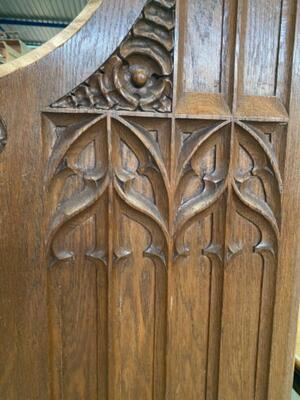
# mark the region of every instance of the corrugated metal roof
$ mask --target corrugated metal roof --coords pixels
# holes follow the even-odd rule
[[[78,15],[88,2],[88,0],[5,0],[0,0],[0,18],[19,19],[23,19],[30,22],[30,20],[38,21],[57,22],[55,21],[70,22]],[[25,25],[13,25],[11,20],[9,24],[1,23],[1,30],[19,32],[20,39],[27,43],[44,42],[48,40],[55,35],[62,29],[56,28]]]
[[[0,0],[0,17],[31,18],[38,19],[73,20],[80,12],[86,4],[87,0],[39,0],[15,0],[11,1],[5,0]]]

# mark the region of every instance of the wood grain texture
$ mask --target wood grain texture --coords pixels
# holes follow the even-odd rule
[[[161,0],[145,2],[123,0],[123,7],[117,2],[91,2],[86,10],[86,23],[79,29],[84,14],[62,36],[1,72],[0,108],[0,153],[1,217],[0,266],[3,279],[0,283],[0,327],[4,345],[0,350],[0,397],[6,399],[92,399],[129,400],[134,399],[281,400],[290,395],[293,341],[295,337],[298,281],[296,267],[299,230],[297,205],[300,200],[297,179],[299,172],[299,56],[297,2],[293,0],[231,1]]]
[[[282,1],[280,0],[261,3],[259,0],[255,0],[246,2],[243,17],[245,18],[242,23],[245,28],[245,42],[243,43],[244,51],[244,78],[243,82],[244,92],[247,95],[251,95],[270,96],[274,95],[274,88],[276,77],[278,46],[281,18],[281,13]],[[264,59],[264,63],[256,62],[261,59]]]
[[[193,91],[198,92],[219,92],[221,67],[222,37],[223,0],[207,0],[202,2],[194,2],[187,5],[187,17],[189,22],[186,27],[185,37],[186,43],[198,42],[197,50],[194,46],[186,46],[184,57],[185,62],[184,67],[185,74],[184,79],[184,87],[187,92]],[[211,65],[207,70],[207,60],[210,59]]]
[[[296,28],[292,78],[290,97],[290,120],[287,138],[287,156],[285,166],[285,190],[283,194],[283,221],[282,236],[280,254],[280,267],[277,279],[276,293],[271,364],[269,375],[270,381],[269,397],[278,400],[287,395],[292,383],[294,360],[295,341],[297,326],[297,317],[299,302],[299,249],[298,245],[299,235],[298,227],[299,215],[299,186],[292,183],[299,181],[300,170],[298,161],[299,157],[299,137],[297,120],[299,116],[299,84],[300,72],[299,68],[300,52],[299,34],[300,12],[298,7],[296,17]],[[278,382],[276,376],[284,376],[283,382]],[[287,251],[291,246],[294,250],[293,252]],[[280,348],[284,348],[284,351],[279,351]]]
[[[83,14],[78,21],[60,36],[55,38],[48,44],[13,63],[1,67],[0,115],[7,129],[7,143],[1,155],[1,194],[0,198],[1,210],[1,231],[0,235],[1,257],[0,261],[1,279],[0,287],[1,299],[1,372],[0,397],[7,399],[48,399],[48,349],[47,286],[47,274],[44,244],[46,236],[43,197],[43,178],[45,174],[42,151],[43,147],[41,131],[41,110],[66,93],[81,82],[101,65],[126,35],[143,7],[144,2],[139,0],[115,2],[105,0],[101,6],[99,1],[91,2],[86,16]],[[83,51],[75,64],[69,60],[81,50]],[[92,25],[86,24],[88,19]]]

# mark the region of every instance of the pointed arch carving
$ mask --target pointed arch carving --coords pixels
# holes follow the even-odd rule
[[[49,381],[50,399],[72,398],[214,399],[224,392],[224,397],[234,400],[245,398],[268,399],[276,282],[285,266],[281,259],[282,242],[287,249],[284,219],[289,212],[284,199],[290,177],[285,171],[288,161],[285,154],[288,143],[298,139],[298,114],[289,105],[291,73],[284,60],[293,60],[295,0],[270,0],[271,8],[265,11],[266,2],[232,1],[162,0],[102,0],[91,0],[86,24],[82,16],[64,33],[20,62],[21,69],[17,73],[15,64],[0,71],[4,89],[15,84],[23,109],[10,92],[5,99],[0,89],[0,113],[6,124],[0,124],[0,152],[4,150],[8,133],[9,144],[0,156],[0,185],[5,193],[1,217],[7,227],[2,233],[22,243],[12,270],[18,271],[27,291],[7,272],[8,287],[15,285],[30,305],[32,289],[40,301],[44,326],[49,325],[49,378],[41,363],[36,363],[44,377],[41,382]],[[8,210],[10,203],[27,236],[25,242]],[[13,193],[11,182],[16,182],[23,188],[17,195]],[[29,324],[22,320],[21,328],[27,329],[25,339],[31,338]],[[263,40],[257,43],[253,30],[263,31]],[[6,101],[15,104],[14,114],[3,105]],[[7,167],[5,160],[13,158],[14,148],[19,156]],[[3,398],[15,398],[9,387]],[[25,398],[37,398],[36,393],[26,391]],[[270,55],[263,59],[262,42]],[[24,344],[17,329],[15,338]],[[32,321],[32,325],[40,335],[39,326]],[[247,79],[250,72],[258,79]],[[41,346],[31,357],[41,353]],[[4,248],[5,261],[10,260]],[[240,354],[245,362],[241,368]]]

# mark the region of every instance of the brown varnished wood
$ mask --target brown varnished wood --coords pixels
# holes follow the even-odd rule
[[[7,142],[1,154],[0,166],[1,198],[0,268],[1,272],[0,294],[1,310],[1,348],[0,397],[6,399],[45,399],[52,398],[48,394],[48,328],[47,303],[47,271],[44,245],[45,239],[43,209],[43,181],[45,173],[42,153],[43,145],[41,130],[41,110],[78,84],[98,68],[115,49],[125,36],[142,9],[144,2],[132,0],[119,2],[101,1],[92,1],[76,22],[65,31],[44,46],[12,63],[1,67],[0,114],[7,133]],[[75,64],[71,62],[72,54],[78,54],[82,51]],[[75,286],[80,290],[80,280],[75,277]],[[81,325],[84,330],[83,322],[79,322],[75,331],[79,332]],[[87,284],[91,277],[84,274],[83,279]],[[70,346],[77,344],[73,333]],[[90,305],[91,299],[82,304]],[[56,80],[58,76],[62,77],[62,81]],[[79,337],[84,338],[83,330]],[[70,287],[70,281],[65,284]]]
[[[299,197],[298,199],[299,191],[298,185],[293,186],[293,182],[299,181],[299,167],[296,160],[298,156],[297,150],[299,137],[298,126],[296,122],[299,115],[299,66],[298,64],[300,55],[299,38],[299,7],[296,16],[296,27],[293,68],[290,95],[290,118],[289,129],[287,137],[287,155],[285,167],[285,175],[286,183],[285,190],[283,194],[283,219],[282,236],[280,256],[280,262],[283,267],[279,271],[277,279],[272,352],[270,375],[270,397],[278,400],[286,395],[292,383],[292,373],[294,360],[295,342],[295,338],[297,326],[296,322],[298,309],[299,277],[299,249],[296,243],[299,239],[299,233],[297,229],[299,217]],[[282,382],[277,382],[276,377],[282,374],[285,376]],[[293,253],[287,250],[290,246],[296,249]],[[286,348],[282,353],[276,350],[282,347]],[[283,371],[289,371],[285,375]],[[289,328],[285,329],[284,326]]]
[[[6,399],[123,399],[283,400],[290,395],[293,362],[292,358],[298,302],[297,244],[299,240],[298,216],[299,190],[299,57],[297,2],[293,0],[239,1],[123,0],[123,7],[116,1],[92,2],[74,24],[43,48],[0,70],[0,131],[1,237],[1,283],[0,312],[3,317],[2,332],[0,395]]]

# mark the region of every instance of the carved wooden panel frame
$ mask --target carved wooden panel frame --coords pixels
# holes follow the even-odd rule
[[[20,121],[1,103],[0,146],[5,194],[0,196],[4,222],[10,227],[3,233],[1,270],[14,291],[6,294],[18,316],[9,321],[10,325],[25,326],[25,338],[18,338],[18,328],[11,329],[20,347],[21,355],[8,357],[9,376],[18,376],[18,364],[26,367],[25,353],[29,340],[34,349],[34,371],[17,380],[28,398],[139,398],[148,399],[207,398],[275,400],[285,398],[290,391],[293,344],[296,324],[293,320],[298,304],[296,271],[300,190],[298,185],[300,152],[298,103],[300,98],[299,63],[299,12],[293,0],[269,1],[275,11],[256,34],[267,42],[267,58],[262,60],[263,51],[251,36],[258,21],[264,22],[266,8],[256,0],[252,11],[248,0],[198,3],[194,1],[169,0],[123,1],[124,9],[118,12],[122,21],[118,35],[110,28],[105,44],[97,45],[92,61],[76,70],[75,47],[90,37],[101,38],[103,14],[117,12],[117,2],[104,3],[102,12],[98,1],[92,1],[87,11],[89,21],[72,37],[53,40],[54,52],[42,48],[36,66],[29,57],[7,68],[0,81],[1,89],[16,87],[16,93],[8,96],[8,103],[16,104],[16,94],[23,94],[16,78],[23,79],[26,88],[36,90],[25,111],[20,106]],[[18,245],[12,261],[14,277],[21,260],[25,260],[16,282],[12,282],[7,266],[15,243],[20,243],[20,233],[11,228],[14,222],[23,227],[28,238],[25,246]],[[199,74],[187,75],[192,62],[195,71],[203,71],[203,57],[211,39],[213,43],[206,80]],[[54,79],[57,66],[62,74],[52,84],[46,78],[45,93],[40,92],[33,80],[47,70]],[[11,201],[15,212],[8,212],[5,195],[12,200],[10,183],[16,177],[21,196]],[[19,389],[8,387],[9,378],[4,377],[3,397],[16,399]],[[25,155],[22,163],[21,133],[25,133]],[[200,36],[199,45],[187,41],[196,33]],[[199,26],[191,28],[193,13],[199,17]],[[12,168],[15,150],[21,165]],[[3,330],[8,350],[14,345]],[[91,55],[91,47],[81,51],[82,57]],[[16,295],[17,289],[23,294],[22,303]],[[134,14],[128,18],[130,5],[134,6]],[[42,389],[42,382],[49,388],[46,395]],[[38,306],[43,311],[34,319]],[[32,174],[26,183],[26,169]],[[43,342],[36,339],[45,332]],[[20,310],[30,311],[26,318]],[[73,64],[66,61],[70,53]],[[27,292],[34,287],[32,298]],[[253,63],[254,53],[259,61]]]

